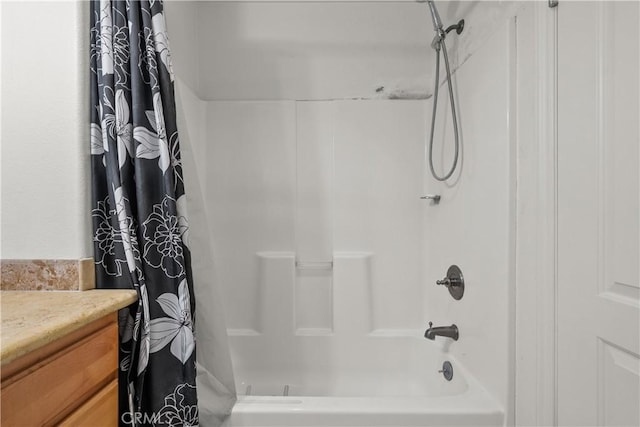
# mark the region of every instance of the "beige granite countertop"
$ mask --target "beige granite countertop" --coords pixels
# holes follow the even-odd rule
[[[0,357],[1,365],[5,365],[19,357],[60,338],[84,326],[89,323],[117,310],[127,306],[136,301],[137,297],[136,292],[132,290],[107,290],[102,289],[85,291],[0,291],[1,326],[0,351]]]

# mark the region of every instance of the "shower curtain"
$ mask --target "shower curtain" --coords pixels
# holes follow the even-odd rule
[[[119,313],[120,345],[120,425],[139,425],[196,426],[199,422],[194,329],[195,302],[185,193],[174,98],[174,79],[161,0],[92,0],[90,10],[91,123],[90,132],[92,175],[92,211],[97,288],[136,289],[139,299],[137,303]],[[217,398],[207,393],[207,399]]]

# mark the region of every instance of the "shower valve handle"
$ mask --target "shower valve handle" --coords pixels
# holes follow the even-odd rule
[[[447,287],[451,286],[450,279],[446,278],[442,280],[437,280],[436,283],[438,285],[443,285]]]
[[[446,277],[444,279],[435,281],[437,285],[442,285],[446,287],[451,295],[455,300],[461,299],[464,293],[465,287],[465,282],[464,278],[460,269],[457,265],[451,265],[447,271]]]
[[[452,287],[460,286],[460,280],[456,278],[451,278],[447,277],[441,280],[437,280],[436,283],[438,285],[443,285],[447,287],[447,288]]]

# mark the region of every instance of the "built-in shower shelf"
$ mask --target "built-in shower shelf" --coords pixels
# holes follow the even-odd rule
[[[239,341],[270,339],[274,337],[324,337],[336,335],[345,336],[368,336],[373,338],[420,337],[424,331],[411,329],[411,325],[420,325],[420,320],[404,316],[404,309],[398,308],[398,300],[385,291],[389,287],[400,289],[412,288],[407,283],[417,282],[410,278],[391,276],[384,266],[384,255],[361,251],[336,251],[324,257],[296,259],[298,255],[293,251],[257,251],[254,260],[255,276],[244,284],[245,292],[237,294],[244,306],[239,314],[234,312],[228,330],[230,336]]]
[[[333,261],[312,262],[308,262],[296,261],[295,263],[295,267],[300,270],[332,270],[334,265]]]

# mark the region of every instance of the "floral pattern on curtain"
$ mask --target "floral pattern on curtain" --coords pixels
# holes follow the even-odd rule
[[[120,424],[127,425],[198,426],[194,327],[193,322],[195,306],[188,235],[188,225],[176,118],[173,75],[162,2],[158,0],[91,0],[91,113],[92,211],[97,288],[136,289],[140,301],[119,313],[120,345]]]

